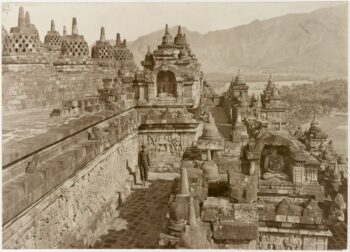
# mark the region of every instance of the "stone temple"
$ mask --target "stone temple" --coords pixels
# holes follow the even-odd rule
[[[249,87],[240,71],[232,80],[228,89],[221,97],[217,97],[206,81],[199,62],[180,26],[174,38],[167,26],[157,48],[149,48],[141,64],[143,68],[138,70],[125,40],[117,32],[115,47],[106,38],[111,33],[101,26],[99,38],[90,49],[83,35],[79,33],[77,19],[73,18],[70,34],[64,27],[61,35],[52,19],[43,43],[28,13],[21,6],[19,10],[18,25],[7,31],[2,28],[3,138],[2,234],[3,248],[163,248],[298,249],[324,250],[347,247],[338,240],[340,235],[346,236],[346,230],[339,233],[336,227],[347,222],[347,161],[335,151],[333,143],[320,127],[316,115],[305,132],[300,127],[293,134],[287,130],[286,115],[288,108],[279,94],[278,84],[270,77],[263,93],[256,98],[248,94]],[[143,187],[140,182],[138,155],[142,146],[146,147],[149,154],[149,184]]]

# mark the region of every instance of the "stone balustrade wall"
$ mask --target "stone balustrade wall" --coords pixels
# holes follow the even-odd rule
[[[25,148],[16,150],[10,154],[5,148],[3,155],[4,157],[3,170],[3,224],[9,223],[24,211],[29,208],[44,196],[49,194],[58,187],[65,181],[82,169],[85,169],[84,166],[110,148],[132,134],[136,134],[140,122],[137,111],[132,108],[123,112],[114,115],[110,112],[106,111],[99,115],[86,116],[76,120],[72,123],[64,124],[52,131],[32,138],[24,139],[21,144]],[[135,170],[137,159],[138,142],[131,148],[137,153],[128,162],[128,167],[130,171]]]
[[[12,249],[15,248],[59,248],[86,247],[93,244],[99,236],[105,233],[108,229],[111,222],[117,215],[117,207],[125,198],[130,193],[131,185],[134,181],[129,171],[131,167],[135,167],[137,160],[138,142],[137,133],[135,132],[130,134],[121,141],[115,144],[90,162],[82,169],[64,182],[49,194],[38,201],[3,227],[3,247]]]
[[[57,59],[57,52],[43,52],[40,56],[44,55],[45,61],[36,63],[31,62],[33,58],[26,62],[25,59],[9,61],[2,65],[2,101],[3,111],[14,111],[26,109],[38,109],[58,107],[65,101],[75,99],[80,99],[87,96],[98,95],[97,90],[103,87],[103,79],[108,78],[113,79],[118,70],[111,66],[100,67],[97,63],[82,65],[61,65],[55,66],[51,63]]]

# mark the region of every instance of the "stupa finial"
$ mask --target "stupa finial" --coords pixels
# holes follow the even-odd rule
[[[30,21],[30,15],[28,11],[26,11],[25,20],[26,26],[30,26],[31,22]]]
[[[116,45],[117,45],[121,44],[121,40],[120,33],[117,33],[116,38]]]
[[[79,33],[78,32],[77,21],[76,17],[73,17],[72,26],[72,35],[78,35]]]
[[[181,35],[182,33],[181,29],[181,25],[179,25],[178,28],[178,34]]]
[[[104,41],[106,41],[105,34],[105,28],[103,27],[101,27],[100,36],[100,41],[106,42]]]
[[[24,8],[21,6],[19,9],[18,21],[18,25],[19,29],[20,27],[24,27],[26,23],[25,24],[25,19]]]
[[[55,31],[55,25],[54,20],[51,20],[51,24],[50,31]]]

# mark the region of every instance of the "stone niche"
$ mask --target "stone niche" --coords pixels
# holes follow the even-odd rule
[[[157,95],[158,97],[171,96],[176,96],[177,91],[177,87],[175,75],[170,71],[160,71],[157,76]]]
[[[267,167],[271,164],[275,164],[276,162],[276,168],[280,166],[280,172],[285,174],[289,177],[288,178],[286,177],[285,181],[291,181],[292,175],[291,159],[289,149],[285,146],[281,146],[265,145],[261,153],[260,164],[260,179],[264,179],[264,175],[265,175],[267,171],[265,166],[268,166]],[[269,160],[272,155],[274,155],[274,160]],[[272,154],[273,151],[275,151],[275,154]],[[282,179],[278,180],[281,181]],[[273,167],[268,167],[271,168]]]

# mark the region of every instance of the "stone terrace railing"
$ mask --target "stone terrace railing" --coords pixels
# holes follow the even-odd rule
[[[54,129],[48,130],[46,133],[17,142],[15,146],[4,146],[3,151],[3,223],[5,225],[38,200],[50,192],[64,181],[76,173],[88,163],[99,155],[137,130],[140,122],[137,112],[133,107],[122,112],[104,111],[72,120]],[[137,160],[130,160],[129,167],[136,164]]]

